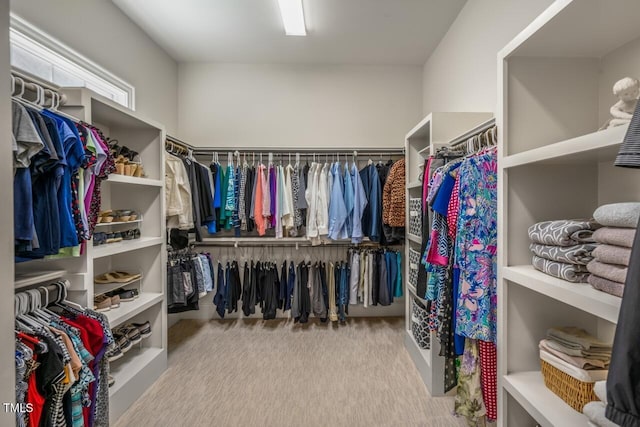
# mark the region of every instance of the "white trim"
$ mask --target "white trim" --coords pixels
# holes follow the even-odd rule
[[[28,51],[33,51],[34,43],[39,44],[38,55],[44,60],[53,64],[59,68],[81,78],[95,87],[101,87],[108,91],[110,86],[126,93],[127,97],[127,108],[135,111],[135,87],[83,55],[11,12],[10,17],[10,37],[11,43]]]

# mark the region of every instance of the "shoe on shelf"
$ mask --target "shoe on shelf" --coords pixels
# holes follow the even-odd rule
[[[131,323],[124,326],[130,327],[134,327],[138,329],[143,340],[144,339],[149,338],[152,334],[151,326],[149,321],[147,321],[143,323]]]
[[[115,378],[113,376],[109,375],[108,376],[108,386],[110,387],[114,385],[115,383]]]
[[[131,349],[133,344],[131,342],[126,335],[118,333],[119,332],[114,332],[114,334],[113,334],[116,344],[119,348],[122,353],[126,353],[127,352]]]
[[[107,234],[106,239],[106,243],[115,243],[119,242],[123,240],[123,237],[121,232],[114,232],[116,233],[111,233]]]
[[[114,272],[105,273],[95,277],[94,282],[98,284],[124,283],[130,282],[140,278],[142,274],[136,273],[131,273],[120,271],[112,271]]]
[[[119,295],[112,295],[111,297],[110,295],[111,301],[111,307],[112,309],[119,308],[121,300]]]
[[[112,300],[109,296],[103,295],[99,295],[94,298],[94,310],[100,312],[106,312],[111,310],[112,306]]]
[[[138,293],[136,289],[126,289],[120,288],[113,291],[106,294],[106,295],[111,296],[117,295],[120,299],[120,301],[127,302],[132,301],[138,297]]]
[[[94,246],[98,246],[106,243],[107,239],[107,234],[103,232],[95,232],[93,236],[93,244]]]
[[[137,328],[130,325],[125,325],[116,329],[115,333],[120,334],[126,336],[130,343],[134,345],[140,343],[142,339],[141,333]]]
[[[112,362],[121,358],[125,355],[124,354],[117,343],[113,344],[113,348],[106,353],[107,361]]]

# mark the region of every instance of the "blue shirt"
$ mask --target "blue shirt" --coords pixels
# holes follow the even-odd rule
[[[329,208],[329,229],[328,236],[330,239],[337,240],[346,236],[343,237],[343,229],[346,221],[347,215],[343,194],[343,189],[344,183],[341,171],[341,166],[339,162],[332,164],[331,173],[333,177],[333,185],[331,191],[331,202]]]

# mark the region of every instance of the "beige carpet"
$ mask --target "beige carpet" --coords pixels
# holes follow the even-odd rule
[[[286,320],[265,322],[255,320],[205,321],[183,320],[169,330],[169,370],[118,420],[117,427],[159,426],[163,427],[238,426],[414,426],[435,427],[466,426],[465,422],[452,416],[453,398],[431,398],[403,344],[403,319],[361,319],[352,318],[346,326],[330,326],[312,323],[303,327]]]

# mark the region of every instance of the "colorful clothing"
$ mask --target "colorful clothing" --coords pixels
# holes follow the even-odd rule
[[[461,272],[456,319],[456,333],[470,338],[494,342],[496,341],[497,305],[496,279],[497,223],[497,151],[493,149],[467,159],[460,166],[460,186],[459,190],[460,204],[454,262]]]
[[[455,399],[455,413],[465,418],[469,426],[474,426],[483,425],[484,416],[486,415],[486,410],[482,395],[481,384],[481,376],[478,346],[476,340],[467,339],[465,342],[465,347],[459,374],[457,393]]]

